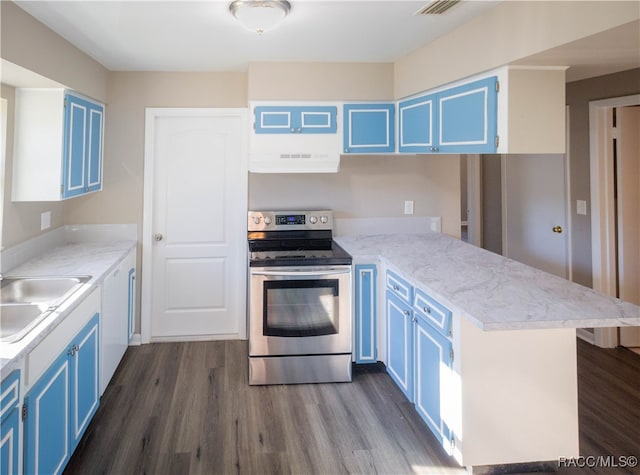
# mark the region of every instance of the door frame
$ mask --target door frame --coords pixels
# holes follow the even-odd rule
[[[151,343],[152,284],[153,268],[153,205],[155,166],[154,161],[155,127],[156,119],[164,117],[198,117],[207,116],[240,118],[245,125],[248,123],[248,112],[246,108],[145,108],[145,138],[144,161],[143,190],[143,221],[141,245],[142,249],[141,309],[141,344]],[[247,172],[243,174],[244,180],[236,185],[240,188],[239,195],[243,198],[238,206],[246,211],[248,204],[248,132],[242,134],[241,152],[238,158],[241,167]],[[238,335],[242,339],[246,339],[246,318],[240,318]],[[245,298],[237,308],[241,309],[246,307],[246,293]]]
[[[590,179],[591,207],[592,280],[592,285],[594,289],[609,295],[615,296],[616,281],[615,242],[615,225],[613,187],[614,180],[613,173],[613,156],[611,148],[607,146],[610,138],[606,129],[608,121],[607,114],[612,108],[628,106],[640,105],[640,94],[631,95],[594,101],[589,102]],[[597,346],[611,348],[618,345],[618,327],[594,329],[594,339]]]

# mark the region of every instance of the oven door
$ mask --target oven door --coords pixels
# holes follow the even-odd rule
[[[326,267],[279,267],[251,268],[250,310],[249,327],[249,356],[272,356],[351,353],[351,266],[328,266]]]

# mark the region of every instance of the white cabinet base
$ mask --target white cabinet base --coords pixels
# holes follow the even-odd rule
[[[448,378],[450,407],[443,417],[448,419],[455,436],[454,457],[464,466],[476,466],[557,460],[559,456],[577,457],[579,453],[576,334],[574,329],[503,331],[482,331],[460,316],[454,316],[453,328],[455,357],[452,371]]]

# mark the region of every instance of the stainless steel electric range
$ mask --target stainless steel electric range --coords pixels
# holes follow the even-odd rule
[[[254,385],[335,382],[351,381],[352,326],[351,281],[352,257],[332,239],[333,215],[330,210],[313,211],[252,211],[248,213],[249,272],[250,276],[249,305],[249,384]]]

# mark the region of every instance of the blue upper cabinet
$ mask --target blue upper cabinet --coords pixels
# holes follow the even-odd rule
[[[308,134],[334,134],[337,130],[337,107],[333,106],[256,106],[254,110],[254,125],[256,134],[293,134],[297,133]]]
[[[399,152],[412,153],[495,153],[497,149],[497,77],[490,77],[434,93],[417,97],[399,102]]]
[[[449,89],[438,94],[438,151],[448,153],[494,153],[497,148],[497,77],[492,77]]]
[[[102,152],[104,109],[102,105],[69,93],[65,96],[64,121],[64,152],[62,184],[62,198],[69,198],[101,189],[102,179]]]
[[[101,190],[102,186],[103,145],[104,139],[105,105],[63,88],[52,89],[16,88],[12,192],[12,201],[58,201]]]
[[[429,152],[435,145],[435,110],[437,103],[436,94],[419,97],[399,102],[398,108],[399,122],[399,144],[398,148],[399,152],[416,153],[422,153]]]
[[[395,118],[395,103],[367,103],[365,104],[347,104],[343,105],[344,121],[343,138],[344,142],[343,153],[390,153],[395,151],[394,128]]]

